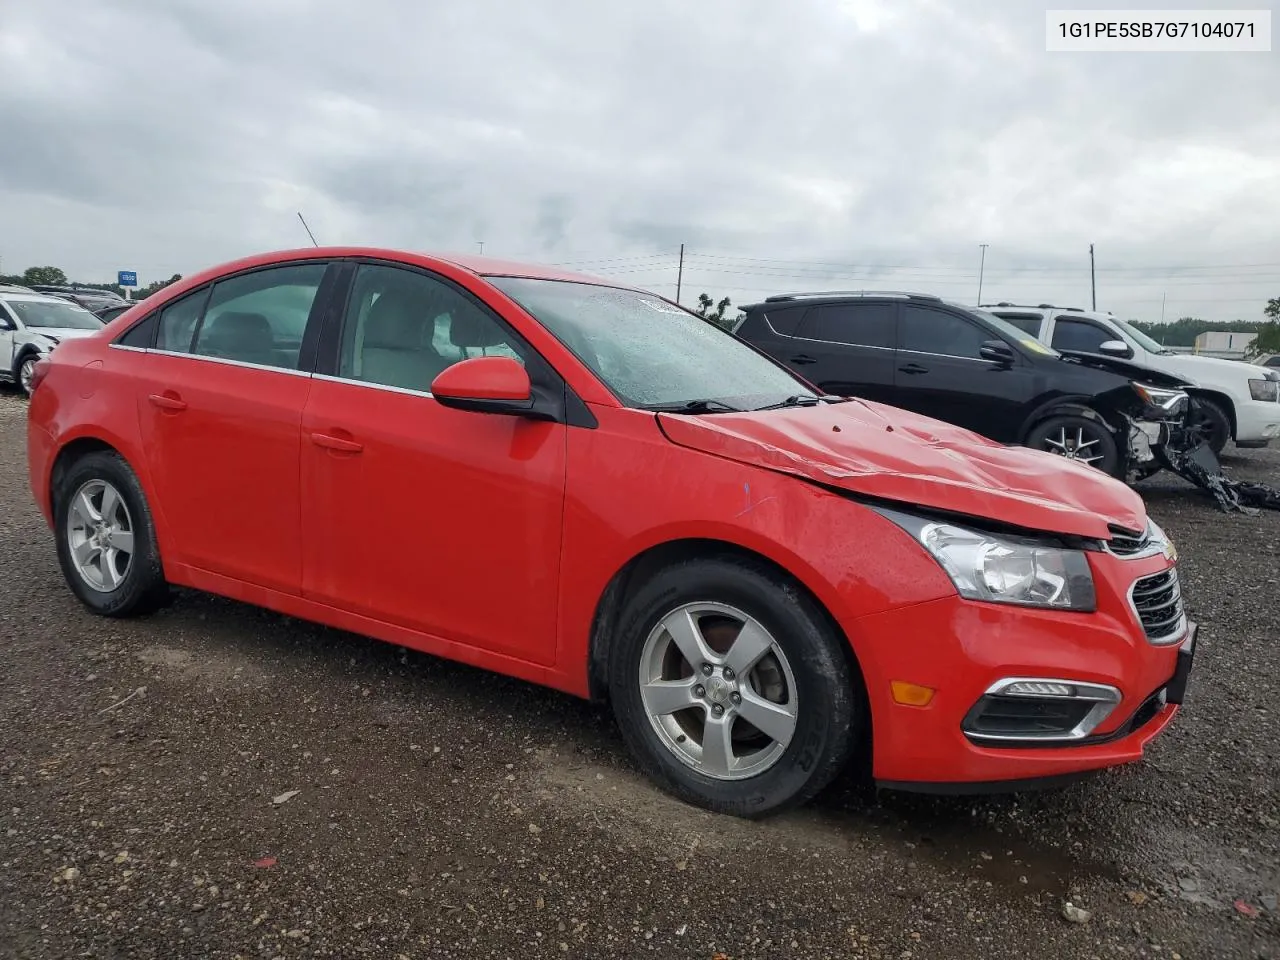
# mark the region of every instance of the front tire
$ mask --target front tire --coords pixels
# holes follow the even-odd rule
[[[641,587],[625,606],[610,657],[610,695],[617,722],[638,766],[664,789],[688,802],[720,813],[759,818],[801,803],[826,786],[846,764],[857,738],[866,734],[860,682],[841,647],[845,643],[815,603],[793,583],[764,567],[730,558],[692,560],[666,568]]]
[[[93,612],[103,616],[124,617],[151,612],[164,603],[167,593],[152,516],[137,477],[124,459],[116,452],[92,452],[73,462],[54,492],[54,525],[59,563],[68,585],[80,601]]]
[[[1192,397],[1187,419],[1187,429],[1208,445],[1215,455],[1219,455],[1232,435],[1230,416],[1220,402],[1206,397]]]
[[[1052,417],[1036,425],[1027,436],[1026,446],[1045,451],[1095,467],[1112,476],[1124,479],[1120,471],[1120,455],[1115,440],[1105,425],[1087,417],[1071,415],[1062,415]]]

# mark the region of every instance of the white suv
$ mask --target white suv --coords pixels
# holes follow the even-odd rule
[[[24,287],[0,285],[0,381],[11,381],[20,386],[24,393],[30,393],[30,386],[35,364],[50,352],[64,339],[87,336],[103,327],[102,321],[83,307],[60,298],[36,292]]]
[[[1186,391],[1196,399],[1189,420],[1217,454],[1230,438],[1240,447],[1262,447],[1280,436],[1280,378],[1275,371],[1231,360],[1176,353],[1165,348],[1133,326],[1109,314],[1048,305],[1024,306],[1004,302],[982,307],[1059,350],[1116,356],[1190,380],[1196,385]]]

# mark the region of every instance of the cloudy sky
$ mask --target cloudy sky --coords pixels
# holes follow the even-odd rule
[[[704,291],[745,301],[797,289],[906,288],[976,300],[981,242],[987,246],[983,298],[1089,305],[1089,243],[1097,245],[1098,307],[1145,320],[1184,315],[1257,319],[1267,298],[1280,295],[1280,54],[1048,54],[1043,5],[1013,0],[390,0],[4,0],[0,34],[5,80],[0,86],[0,266],[5,274],[48,263],[83,281],[113,281],[116,269],[136,269],[143,283],[259,251],[308,243],[296,213],[302,210],[320,242],[468,251],[555,262],[674,295],[678,246],[686,243],[684,298]]]

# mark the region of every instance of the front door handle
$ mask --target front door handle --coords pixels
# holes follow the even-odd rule
[[[928,368],[917,363],[912,362],[899,367],[898,370],[903,373],[911,375],[928,373]]]
[[[149,395],[149,401],[155,406],[161,409],[177,412],[182,411],[187,409],[187,403],[180,398],[177,394],[171,391],[164,394],[155,394]]]
[[[312,442],[321,447],[339,452],[355,454],[361,453],[364,447],[360,443],[326,434],[313,432],[310,435]]]
[[[791,362],[802,365],[816,363],[818,359],[807,355],[802,354],[791,357]]]

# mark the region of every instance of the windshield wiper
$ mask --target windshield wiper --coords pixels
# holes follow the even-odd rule
[[[742,412],[740,408],[716,399],[708,398],[700,398],[681,403],[644,405],[644,409],[657,412],[697,414],[724,412]]]
[[[759,407],[754,409],[758,411],[779,409],[791,407],[812,406],[818,405],[821,401],[819,397],[811,395],[792,395],[779,402]]]

